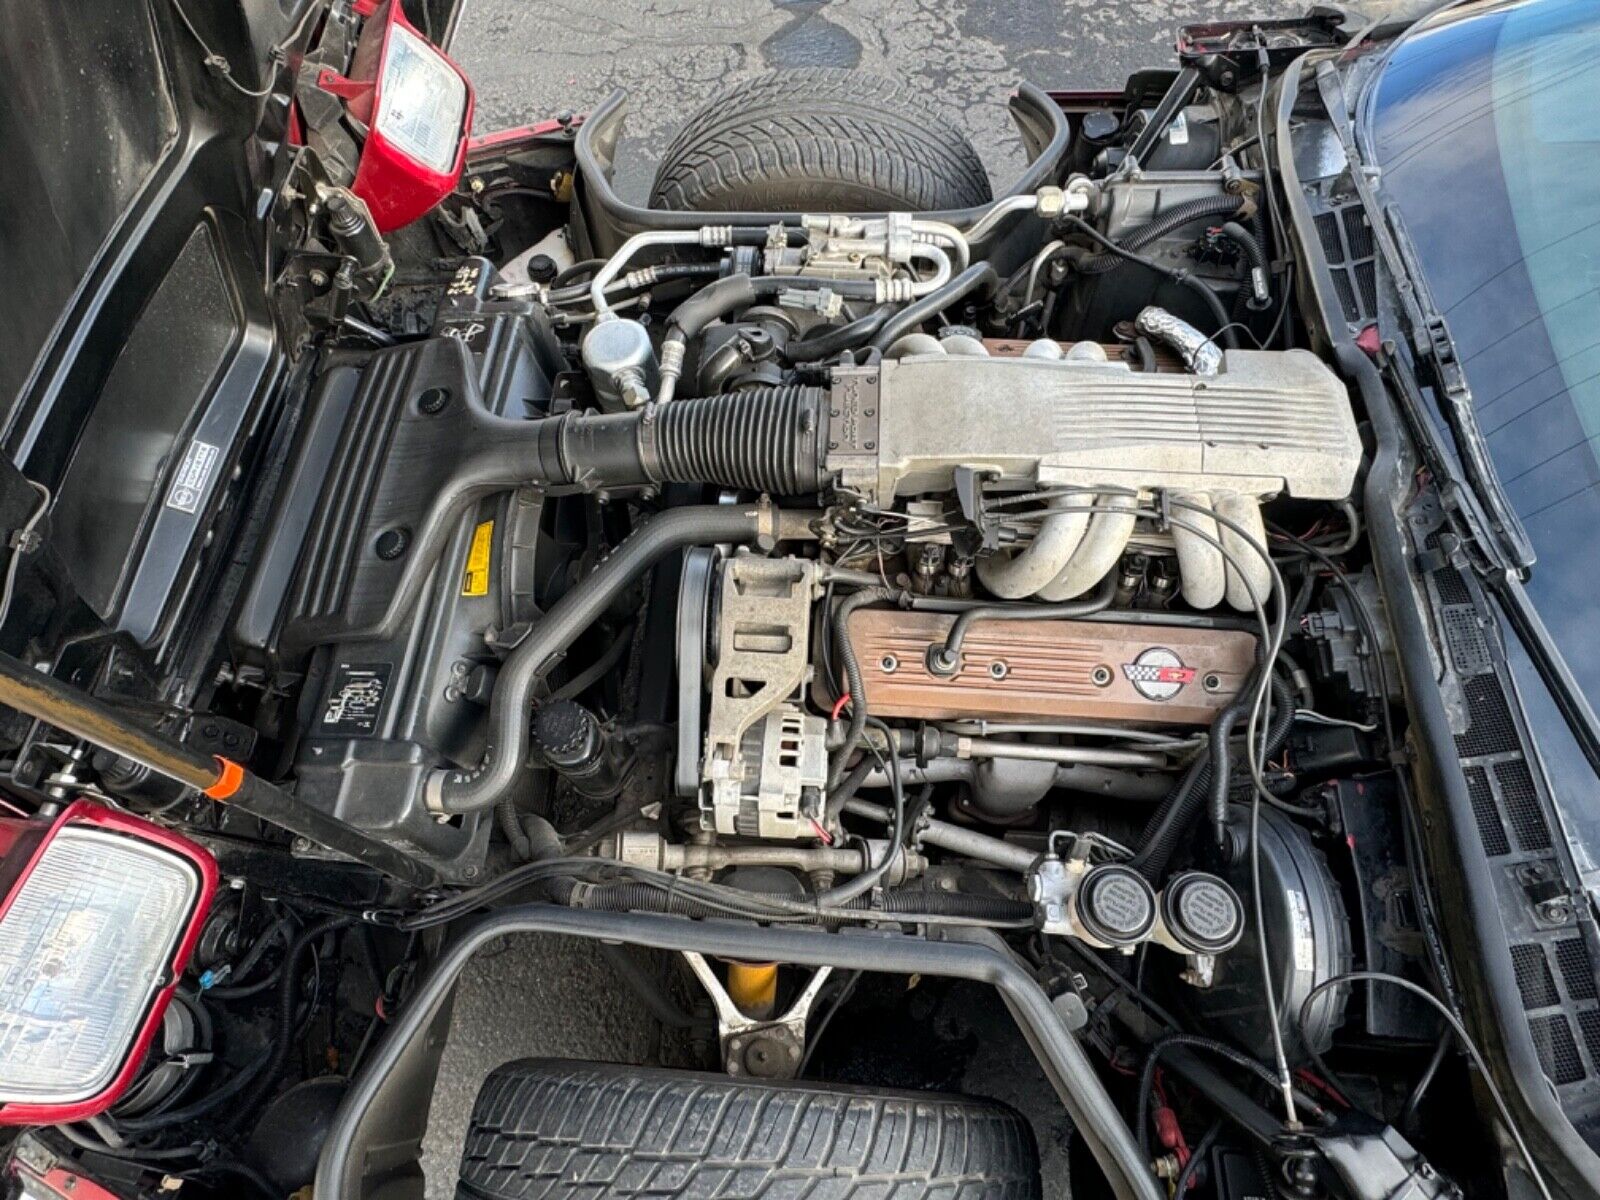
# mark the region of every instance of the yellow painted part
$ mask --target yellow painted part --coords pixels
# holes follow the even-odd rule
[[[489,590],[490,566],[494,524],[493,520],[480,523],[476,526],[469,549],[463,578],[461,594],[467,597],[486,596]]]
[[[778,968],[775,963],[757,964],[730,962],[728,966],[728,995],[741,1010],[751,1017],[763,1017],[771,1014],[775,1006]]]

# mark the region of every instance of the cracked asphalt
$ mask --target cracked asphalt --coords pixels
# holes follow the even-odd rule
[[[1023,78],[1045,87],[1118,88],[1133,70],[1170,63],[1174,31],[1183,23],[1252,16],[1279,17],[1305,11],[1307,0],[467,0],[450,49],[477,86],[479,132],[589,108],[620,87],[631,93],[629,125],[619,151],[618,185],[626,197],[644,199],[656,158],[682,117],[724,87],[767,69],[831,65],[896,76],[919,83],[970,136],[998,187],[1022,167],[1022,148],[1006,113],[1006,95]],[[609,967],[587,946],[555,939],[527,937],[476,961],[460,989],[425,1148],[429,1200],[450,1197],[468,1114],[483,1076],[502,1061],[525,1056],[554,1056],[642,1062],[656,1052],[656,1030]],[[1048,1178],[1058,1129],[1039,1127]],[[991,1062],[990,1080],[1030,1069],[1030,1065]]]

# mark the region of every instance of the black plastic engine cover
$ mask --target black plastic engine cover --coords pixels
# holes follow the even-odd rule
[[[236,649],[284,671],[304,670],[294,774],[297,794],[317,807],[427,859],[451,879],[474,879],[483,861],[488,826],[475,818],[440,824],[421,805],[422,782],[434,767],[472,763],[482,754],[483,728],[502,637],[535,618],[544,498],[531,490],[506,490],[528,418],[547,415],[553,364],[548,330],[526,305],[483,302],[486,273],[465,281],[459,272],[430,339],[332,363],[321,378],[233,634]],[[462,465],[491,430],[503,435],[505,473],[463,477]]]
[[[537,618],[533,589],[543,501],[535,494],[505,492],[478,503],[448,543],[436,569],[397,631],[384,638],[341,641],[316,649],[307,672],[301,714],[302,738],[296,756],[297,795],[346,821],[431,859],[446,875],[467,879],[481,862],[487,829],[470,817],[457,824],[439,824],[423,809],[420,798],[427,774],[440,765],[471,765],[483,755],[485,720],[499,658],[491,644],[502,631]]]

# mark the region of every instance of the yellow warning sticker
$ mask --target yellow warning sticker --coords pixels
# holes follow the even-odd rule
[[[490,568],[494,521],[483,521],[475,527],[466,562],[461,594],[468,597],[485,596],[489,591]]]

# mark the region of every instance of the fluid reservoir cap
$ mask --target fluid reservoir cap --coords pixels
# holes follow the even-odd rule
[[[1083,115],[1080,122],[1080,132],[1085,140],[1094,144],[1105,144],[1119,132],[1122,122],[1116,114],[1106,109],[1092,109]]]
[[[1229,949],[1239,941],[1244,927],[1243,905],[1234,890],[1220,878],[1201,872],[1188,872],[1173,878],[1162,893],[1162,916],[1168,930],[1178,942],[1194,952],[1215,954]]]
[[[1094,867],[1085,876],[1076,894],[1075,901],[1078,917],[1086,932],[1106,944],[1118,946],[1136,943],[1148,935],[1156,920],[1156,899],[1149,883],[1134,870],[1116,863]]]
[[[556,700],[540,706],[535,715],[533,732],[536,741],[548,760],[557,767],[573,768],[585,765],[597,754],[601,739],[598,722],[584,707],[570,700]]]

